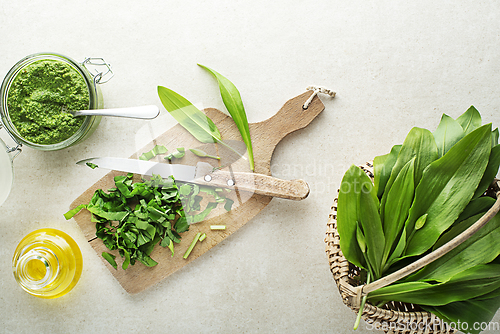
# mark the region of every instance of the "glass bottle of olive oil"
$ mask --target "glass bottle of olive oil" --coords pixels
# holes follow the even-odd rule
[[[83,263],[81,252],[77,244],[72,238],[62,231],[50,228],[43,228],[30,233],[23,238],[16,249],[13,258],[13,271],[15,278],[22,288],[29,293],[37,297],[44,298],[57,298],[69,292],[77,283],[81,275]]]

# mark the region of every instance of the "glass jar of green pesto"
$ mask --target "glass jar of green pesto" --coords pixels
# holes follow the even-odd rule
[[[101,116],[88,116],[74,117],[65,110],[99,109],[103,107],[103,100],[99,85],[104,73],[91,74],[86,64],[92,64],[90,57],[81,64],[64,55],[53,53],[37,53],[26,57],[13,66],[4,79],[0,88],[0,129],[2,125],[17,144],[19,148],[23,145],[39,150],[51,151],[66,148],[82,141],[92,134],[101,120]],[[104,65],[111,71],[110,66],[103,61]]]

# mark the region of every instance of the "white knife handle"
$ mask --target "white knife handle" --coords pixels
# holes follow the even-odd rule
[[[196,183],[225,188],[234,189],[240,191],[252,192],[256,194],[294,200],[300,200],[305,199],[308,195],[310,190],[308,184],[302,180],[285,180],[261,174],[237,172],[232,173],[227,171],[219,171],[204,175],[203,180],[196,180]]]

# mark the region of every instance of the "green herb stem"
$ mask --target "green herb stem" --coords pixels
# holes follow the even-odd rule
[[[189,256],[196,244],[199,240],[202,234],[201,232],[198,232],[195,236],[189,247],[185,253],[183,257],[185,260]]]
[[[360,308],[358,312],[357,316],[353,329],[356,330],[359,326],[364,308],[366,302],[367,296],[366,294],[362,299],[361,302]],[[367,278],[367,283],[365,284],[369,284],[370,282],[371,277],[369,272],[368,271]]]
[[[224,230],[226,229],[226,225],[211,225],[210,228],[212,230]]]

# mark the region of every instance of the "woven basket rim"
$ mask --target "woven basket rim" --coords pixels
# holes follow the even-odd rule
[[[447,325],[434,314],[423,310],[418,305],[412,304],[395,302],[391,302],[383,306],[383,308],[372,305],[367,301],[363,310],[362,318],[369,323],[374,324],[387,324],[390,329],[387,333],[418,333],[451,334],[456,332],[455,329]],[[360,297],[357,293],[361,284],[354,279],[362,271],[347,260],[342,253],[340,249],[339,237],[336,225],[337,197],[333,201],[327,224],[326,238],[325,236],[326,251],[331,271],[342,299],[343,303],[356,313],[359,309],[359,301]],[[373,164],[370,160],[365,165],[359,166],[373,181]],[[424,331],[418,325],[416,330],[411,330],[411,325],[405,326],[395,326],[398,324],[423,324]],[[499,180],[495,179],[494,184],[498,185]],[[391,328],[391,324],[397,324]],[[490,185],[489,191],[492,189]]]

